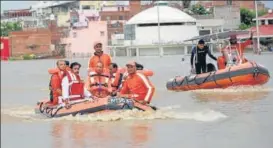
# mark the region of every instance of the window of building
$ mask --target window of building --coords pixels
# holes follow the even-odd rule
[[[124,17],[123,16],[119,16],[119,20],[124,20]]]
[[[211,33],[210,30],[200,30],[199,33],[200,37],[202,35],[206,35]]]
[[[227,0],[227,5],[232,5],[232,0]]]
[[[84,10],[90,10],[90,6],[88,5],[83,5],[82,8]]]
[[[103,36],[104,36],[104,31],[100,31],[100,35]]]
[[[127,40],[135,40],[135,25],[133,24],[131,25],[125,25],[125,29],[124,31],[125,35],[124,33],[124,39]]]
[[[265,20],[261,20],[261,25],[265,25]]]
[[[268,24],[273,25],[273,18],[272,20],[268,20]]]

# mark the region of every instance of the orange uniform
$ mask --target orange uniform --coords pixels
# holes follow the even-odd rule
[[[111,57],[107,54],[102,53],[102,55],[98,55],[94,54],[94,56],[92,56],[89,60],[88,68],[93,69],[94,69],[99,61],[102,62],[102,63],[104,67],[104,68],[108,68],[110,66],[111,62]]]
[[[62,71],[55,71],[53,72],[49,71],[50,74],[52,74],[49,85],[50,93],[50,100],[51,104],[56,105],[58,104],[58,97],[62,95],[62,85],[61,87],[62,80],[64,76],[64,72]]]
[[[150,103],[155,91],[155,89],[153,85],[146,76],[140,73],[136,73],[134,74],[130,74],[124,82],[122,88],[120,92],[120,94],[129,94],[136,95],[135,98],[135,99],[140,101],[144,101],[148,103]]]
[[[252,44],[252,40],[248,39],[250,40],[246,40],[245,42],[236,44],[235,46],[232,45],[230,46],[231,50],[237,50],[241,59],[244,59],[243,55],[244,51],[246,47]],[[230,50],[229,47],[225,47],[221,50],[224,51],[229,51]],[[246,60],[242,60],[244,61]]]
[[[242,63],[244,63],[248,61],[243,55],[244,51],[246,47],[252,44],[252,40],[250,39],[248,40],[244,41],[246,42],[240,43],[238,45],[238,42],[235,46],[233,45],[224,47],[221,51],[223,55],[219,57],[218,57],[217,61],[218,67],[218,69],[224,69],[226,67],[226,63],[227,59],[224,57],[228,57],[227,56],[226,54],[231,51],[231,52],[237,50],[239,55],[233,58],[237,59],[235,60],[238,61],[240,59],[242,59]]]

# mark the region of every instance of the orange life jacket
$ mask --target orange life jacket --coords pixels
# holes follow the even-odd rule
[[[153,71],[145,69],[146,70],[137,70],[138,73],[141,73],[148,77],[151,76],[153,76],[154,72],[153,74]],[[118,71],[119,73],[123,73],[123,74],[127,72],[127,69],[125,68],[119,68]]]
[[[89,85],[91,94],[97,97],[102,98],[103,98],[109,95],[111,90],[108,89],[111,88],[111,84],[109,78],[110,78],[108,74],[107,73],[99,74],[95,72],[90,72],[89,77],[89,83],[90,81]]]
[[[110,66],[111,62],[111,57],[107,54],[101,53],[103,54],[99,55],[94,54],[89,60],[88,64],[88,68],[94,69],[96,66],[98,62],[102,62],[104,67],[104,68],[108,68]]]
[[[112,91],[116,91],[120,86],[122,82],[122,78],[123,74],[118,72],[114,73],[111,77],[110,75],[111,81],[111,83]]]
[[[70,100],[76,100],[84,98],[84,83],[81,82],[80,76],[72,73],[73,72],[68,71],[67,73],[67,77],[69,82],[69,96]]]
[[[58,103],[58,97],[62,95],[61,89],[62,91],[61,83],[63,78],[65,74],[65,73],[61,71],[57,71],[51,72],[49,71],[50,75],[51,73],[52,75],[50,79],[49,85],[50,95],[50,103],[54,105],[57,105]]]
[[[225,60],[224,56],[220,56],[217,58],[217,62],[218,68],[219,70],[224,69],[225,69],[226,65],[225,62]]]

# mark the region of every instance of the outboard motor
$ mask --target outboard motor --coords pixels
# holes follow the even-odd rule
[[[216,67],[211,63],[208,63],[207,66],[207,72],[209,72],[216,71]]]

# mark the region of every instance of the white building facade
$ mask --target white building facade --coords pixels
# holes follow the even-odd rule
[[[141,12],[133,17],[126,23],[124,33],[125,33],[124,38],[125,38],[124,43],[125,46],[158,46],[158,48],[147,48],[137,52],[140,56],[149,55],[155,56],[156,55],[163,55],[167,52],[171,52],[170,54],[175,53],[182,54],[185,52],[179,48],[175,48],[167,49],[170,51],[163,51],[163,49],[160,49],[160,46],[169,45],[174,45],[183,44],[184,39],[185,40],[199,35],[196,23],[196,19],[178,9],[174,8],[164,5],[160,5],[148,9]],[[160,26],[158,26],[158,19],[160,23]],[[159,12],[159,20],[158,17],[158,10]]]

